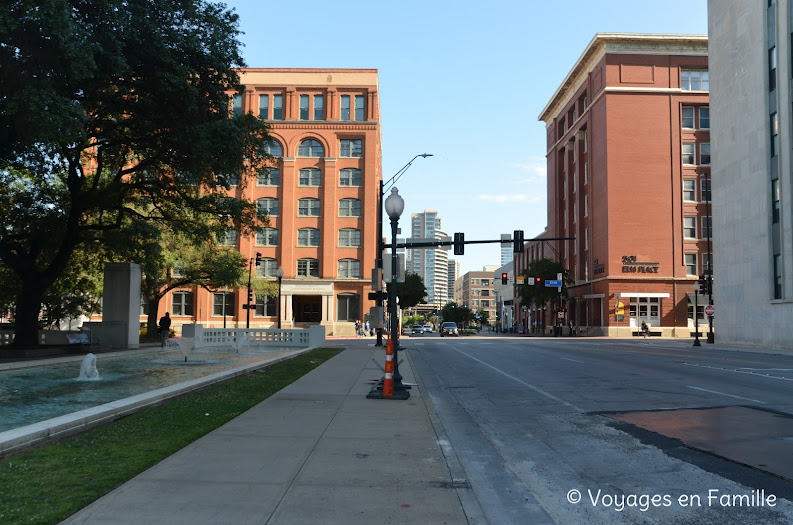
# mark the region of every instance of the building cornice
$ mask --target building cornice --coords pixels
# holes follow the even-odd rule
[[[537,118],[549,126],[562,107],[566,107],[579,88],[587,79],[594,66],[607,54],[679,55],[708,56],[708,35],[663,34],[614,33],[597,33]]]

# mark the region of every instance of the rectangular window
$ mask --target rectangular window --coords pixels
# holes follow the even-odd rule
[[[697,254],[693,253],[684,254],[684,263],[686,267],[686,275],[698,275],[697,266]]]
[[[353,322],[361,318],[360,313],[360,296],[356,294],[339,294],[337,297],[337,321],[344,321]]]
[[[235,294],[230,292],[226,293],[213,293],[213,316],[233,316],[235,308]]]
[[[696,238],[696,217],[684,217],[683,228],[684,237],[693,239]]]
[[[341,98],[340,116],[340,120],[350,120],[350,95],[342,95]]]
[[[358,217],[361,215],[361,201],[357,199],[343,199],[339,201],[339,216]]]
[[[314,95],[314,120],[324,120],[324,95]]]
[[[340,157],[356,157],[360,158],[362,155],[362,139],[341,139],[340,142]]]
[[[712,228],[711,217],[707,216],[703,216],[701,219],[701,238],[706,238],[704,239],[712,238]]]
[[[266,258],[261,261],[261,265],[255,268],[255,275],[259,277],[277,277],[277,271],[278,267],[277,260],[269,258]]]
[[[263,94],[265,95],[259,95],[259,118],[265,120],[269,119],[269,95]]]
[[[193,316],[193,292],[174,292],[172,295],[172,315],[177,316]]]
[[[781,255],[774,255],[774,299],[782,299],[782,260]]]
[[[699,129],[710,129],[710,125],[709,106],[698,107],[699,111]]]
[[[700,163],[698,164],[705,165],[709,165],[711,161],[710,148],[710,143],[700,143]]]
[[[283,120],[283,95],[278,94],[273,96],[273,120]]]
[[[696,181],[693,179],[683,179],[683,200],[685,201],[692,202],[696,201]]]
[[[711,182],[709,178],[704,178],[700,180],[701,192],[701,201],[706,202],[711,201]]]
[[[769,92],[775,91],[776,86],[776,80],[777,58],[777,50],[775,46],[768,50],[769,70]]]
[[[257,186],[278,186],[280,182],[280,170],[275,168],[271,168],[267,167],[260,170],[257,174]]]
[[[681,72],[681,90],[688,91],[709,91],[709,74],[708,70],[687,70],[683,69]]]
[[[320,170],[314,168],[300,169],[299,172],[298,186],[319,186],[321,181],[321,174]]]
[[[309,95],[305,94],[301,94],[299,97],[299,120],[309,120]]]
[[[364,108],[365,110],[364,101],[364,95],[355,95],[355,121],[365,121],[365,115]]]
[[[691,129],[695,128],[695,107],[682,107],[681,120],[682,128]]]
[[[233,117],[238,117],[242,115],[242,94],[234,94],[232,97],[232,113]]]
[[[277,296],[259,295],[258,293],[255,297],[254,316],[259,317],[273,317],[277,316]]]
[[[685,165],[695,165],[695,143],[682,143],[682,163]]]
[[[702,253],[702,267],[703,273],[712,272],[712,253]]]
[[[584,229],[584,249],[587,250],[588,248],[588,229]]]
[[[779,152],[779,127],[778,114],[775,112],[770,115],[771,152],[771,157],[777,156]]]
[[[772,223],[780,223],[780,188],[779,179],[773,179],[771,184],[772,198]]]
[[[217,238],[218,244],[225,246],[235,246],[237,242],[237,233],[236,229],[230,229],[225,230],[224,234],[219,234]]]
[[[361,186],[362,182],[362,175],[360,169],[354,169],[346,168],[339,171],[339,186],[356,187]]]
[[[588,195],[584,195],[584,216],[587,217],[588,215]]]
[[[320,216],[320,200],[316,199],[300,199],[298,202],[298,216]]]

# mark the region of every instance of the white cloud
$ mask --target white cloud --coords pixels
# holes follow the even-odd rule
[[[524,175],[518,178],[514,181],[518,184],[534,184],[545,183],[547,174],[547,168],[546,159],[543,157],[531,156],[526,161],[514,164],[512,166],[526,173]]]

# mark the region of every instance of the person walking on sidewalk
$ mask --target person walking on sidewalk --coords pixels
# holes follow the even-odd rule
[[[160,318],[158,325],[161,342],[161,346],[165,348],[165,343],[169,336],[169,330],[171,325],[171,321],[169,312],[166,312],[164,316]]]

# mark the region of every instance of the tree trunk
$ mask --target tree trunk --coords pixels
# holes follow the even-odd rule
[[[32,282],[30,279],[24,279],[22,285],[22,291],[17,299],[14,316],[14,346],[19,347],[28,347],[39,345],[38,333],[39,317],[41,309],[41,303],[46,286],[42,286],[42,281],[39,275],[35,275],[36,280]]]
[[[152,340],[159,340],[158,329],[158,310],[159,302],[162,296],[158,296],[154,298],[148,298],[148,305],[147,332],[147,339]]]

